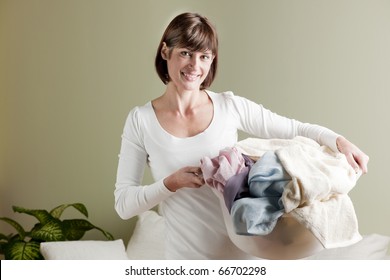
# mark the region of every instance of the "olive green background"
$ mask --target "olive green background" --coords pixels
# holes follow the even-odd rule
[[[390,212],[389,153],[390,33],[390,1],[368,0],[349,0],[313,1],[309,0],[277,1],[242,0],[238,1],[206,0],[178,1],[112,0],[0,0],[0,216],[11,216],[25,225],[35,222],[33,218],[12,212],[11,205],[50,209],[62,203],[83,202],[90,212],[90,221],[128,242],[135,220],[122,221],[115,213],[113,195],[122,129],[128,113],[132,107],[143,104],[163,93],[164,86],[155,74],[153,62],[156,49],[164,29],[173,17],[184,11],[200,12],[210,18],[218,29],[220,42],[219,72],[211,90],[218,91],[233,90],[236,94],[247,97],[280,114],[306,122],[321,124],[342,134],[356,144],[370,156],[369,173],[361,178],[350,194],[355,206],[362,234],[377,233],[390,235]],[[100,239],[104,237],[98,232],[89,232],[85,239]],[[7,232],[11,228],[0,222],[0,232]],[[77,213],[70,209],[65,214],[74,217]],[[148,172],[145,183],[152,181]]]

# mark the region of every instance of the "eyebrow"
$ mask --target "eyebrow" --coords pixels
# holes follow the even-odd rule
[[[176,48],[180,51],[196,52],[200,52],[204,54],[213,54],[212,50],[206,49],[208,50],[201,51],[203,50],[191,50],[191,48],[185,47],[178,47],[180,48]]]

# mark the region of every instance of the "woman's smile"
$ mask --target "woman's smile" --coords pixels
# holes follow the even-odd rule
[[[181,72],[181,74],[184,78],[186,80],[190,82],[193,82],[197,80],[201,77],[201,74],[191,73],[185,72]]]

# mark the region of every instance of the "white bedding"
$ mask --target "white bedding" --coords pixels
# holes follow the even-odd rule
[[[125,259],[142,260],[164,260],[164,246],[162,237],[164,234],[164,219],[154,211],[147,211],[140,215],[132,236],[126,248],[122,240],[108,241],[93,241],[89,240],[81,241],[47,242],[41,244],[41,251],[45,259],[49,260],[53,259],[58,260],[73,260],[114,259],[121,260]],[[389,250],[390,240],[390,236],[386,236],[378,234],[363,235],[363,239],[353,245],[341,248],[330,249],[326,249],[310,257],[304,258],[308,260],[390,260]]]
[[[127,254],[130,259],[164,259],[164,246],[161,237],[164,233],[164,223],[163,218],[153,211],[147,211],[139,216],[133,235],[128,244],[127,249]],[[304,259],[311,260],[364,260],[369,260],[390,259],[389,251],[390,241],[390,236],[386,236],[378,234],[372,234],[368,235],[364,235],[362,240],[350,246],[339,248],[329,249],[325,249],[320,252]]]

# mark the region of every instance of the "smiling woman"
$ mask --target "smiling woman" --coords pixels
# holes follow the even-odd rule
[[[125,119],[132,108],[139,106],[126,129],[136,132],[130,142],[136,152],[128,157],[137,166],[126,171],[131,180],[134,173],[143,171],[143,165],[135,163],[146,160],[153,168],[153,177],[146,163],[143,182],[132,186],[145,185],[146,197],[140,190],[138,200],[150,203],[151,184],[187,166],[198,165],[194,154],[205,155],[214,153],[227,133],[220,133],[225,123],[230,123],[237,110],[233,108],[226,117],[222,113],[220,103],[212,92],[234,91],[235,99],[240,95],[280,114],[303,121],[325,125],[355,143],[370,156],[369,173],[361,178],[351,194],[358,218],[360,234],[376,233],[390,236],[390,190],[387,177],[390,152],[388,148],[390,112],[389,108],[390,32],[389,1],[378,0],[362,1],[251,1],[216,0],[158,1],[133,0],[129,1],[54,1],[50,0],[28,1],[0,0],[0,216],[9,217],[29,226],[31,217],[12,212],[12,205],[23,205],[27,208],[49,208],[70,201],[83,201],[88,205],[94,221],[127,242],[135,226],[136,217],[122,221],[114,209],[112,196],[118,164],[119,145]],[[202,101],[207,102],[206,93],[213,102],[213,118],[178,134],[162,128],[154,110],[144,110],[143,105],[163,94],[167,88],[156,73],[154,63],[159,44],[166,28],[175,16],[187,10],[205,14],[218,30],[218,49],[212,49],[212,41],[189,53],[208,47],[215,56],[211,68],[218,62],[218,71],[211,85],[203,84]],[[185,212],[195,231],[200,223],[209,223],[208,218],[194,220],[194,214]],[[186,28],[179,23],[172,30],[187,37]],[[100,232],[90,231],[85,238],[102,239]],[[207,105],[199,105],[185,111],[197,121],[193,111]],[[0,222],[0,232],[10,232],[10,225]],[[195,178],[196,169],[185,169],[189,178]],[[203,202],[203,189],[196,189],[195,193]],[[162,203],[160,211],[169,209],[171,203]],[[171,196],[184,196],[182,188]],[[191,204],[193,212],[199,211],[196,204]],[[129,179],[125,178],[117,184],[127,184]],[[135,190],[127,193],[135,199]],[[140,150],[151,154],[140,156]],[[191,16],[196,23],[203,20]],[[246,135],[239,130],[239,139]],[[188,203],[187,196],[180,205]],[[150,119],[145,117],[145,112],[150,113]],[[153,225],[146,230],[157,229]],[[212,140],[202,141],[207,136]]]
[[[178,49],[177,52],[183,57],[193,58],[193,53],[196,52],[202,57],[200,62],[204,62],[210,69],[205,72],[200,88],[201,89],[207,89],[212,83],[216,74],[218,62],[218,37],[214,26],[210,23],[208,19],[197,14],[193,13],[185,13],[173,19],[166,29],[161,39],[157,52],[155,60],[155,66],[160,79],[167,85],[170,79],[167,61],[172,53],[173,49]]]
[[[182,81],[184,89],[189,90],[194,89],[198,90],[204,81],[206,79],[213,61],[214,56],[211,51],[206,50],[202,52],[203,51],[191,51],[186,48],[168,48],[164,41],[163,46],[161,53],[163,59],[171,62],[168,63],[168,79],[172,80],[176,78],[174,74],[178,74],[177,82]]]
[[[218,59],[218,38],[214,27],[207,18],[196,13],[184,13],[175,17],[165,30],[157,50],[155,65],[158,75],[166,86],[165,91],[162,95],[144,105],[133,108],[129,114],[123,131],[115,193],[115,208],[121,218],[128,219],[158,205],[160,213],[165,217],[166,231],[165,242],[167,246],[166,259],[255,259],[252,254],[238,248],[229,236],[218,198],[205,183],[200,166],[201,157],[215,157],[222,148],[236,145],[238,138],[238,130],[260,138],[282,138],[289,139],[299,136],[311,138],[320,144],[328,146],[334,151],[340,151],[354,160],[349,163],[355,167],[359,164],[364,173],[367,167],[368,157],[354,145],[336,133],[324,127],[301,122],[280,116],[245,98],[235,95],[231,92],[215,93],[207,89],[215,78]],[[145,186],[140,185],[146,164],[150,166],[155,182]]]
[[[181,138],[194,136],[206,130],[213,118],[213,108],[212,101],[203,89],[210,86],[215,77],[217,66],[218,40],[215,29],[207,19],[196,14],[186,13],[173,20],[167,28],[160,42],[156,56],[155,63],[157,72],[161,79],[167,86],[166,93],[151,102],[159,123],[164,130],[173,135]]]

